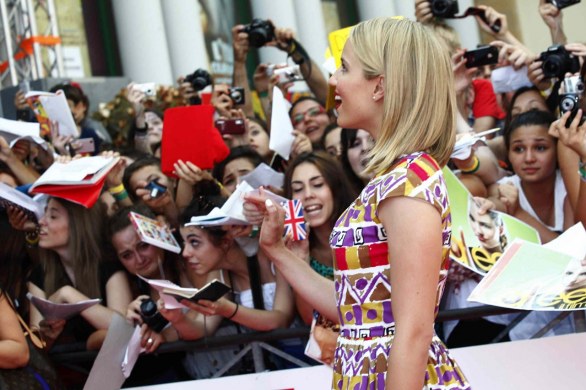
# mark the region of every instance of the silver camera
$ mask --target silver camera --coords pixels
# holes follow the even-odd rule
[[[135,84],[135,86],[134,87],[142,92],[147,96],[152,97],[152,96],[156,96],[156,84],[152,82],[151,83]]]
[[[279,76],[279,83],[285,83],[298,81],[303,80],[303,76],[301,74],[300,69],[298,65],[294,65],[284,68],[274,69],[273,72],[274,74]]]
[[[584,95],[584,88],[585,90],[584,82],[580,76],[565,77],[563,83],[564,89],[564,93],[560,95],[559,100],[560,115],[570,112],[572,113],[566,123],[566,127],[568,127],[574,119],[581,106]],[[583,115],[580,122],[580,125],[584,123],[585,119]]]

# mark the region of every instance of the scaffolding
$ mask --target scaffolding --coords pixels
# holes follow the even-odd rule
[[[1,27],[0,32],[0,88],[16,86],[22,81],[28,81],[48,77],[63,77],[64,71],[62,48],[59,34],[54,2],[53,0],[0,0]],[[43,31],[39,31],[37,26],[42,26]]]

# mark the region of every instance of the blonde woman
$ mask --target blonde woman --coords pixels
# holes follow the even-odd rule
[[[335,259],[334,282],[321,278],[287,248],[281,239],[283,214],[270,200],[249,196],[247,208],[250,218],[255,216],[250,203],[265,214],[261,233],[261,246],[297,292],[310,302],[324,315],[340,321],[341,329],[335,356],[332,389],[376,388],[381,389],[469,389],[470,385],[444,345],[434,333],[434,321],[442,294],[447,273],[451,231],[449,202],[441,168],[447,162],[454,143],[456,105],[450,57],[432,32],[422,25],[405,19],[379,18],[360,23],[353,29],[342,53],[342,65],[330,79],[330,85],[335,88],[339,126],[365,129],[374,137],[375,143],[367,169],[374,177],[336,223],[330,241]]]

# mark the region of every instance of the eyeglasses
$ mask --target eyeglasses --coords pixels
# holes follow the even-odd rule
[[[299,123],[303,122],[306,116],[313,118],[321,114],[325,114],[325,110],[324,108],[320,106],[316,106],[307,110],[304,112],[293,115],[291,119],[292,121],[293,126],[297,126]]]

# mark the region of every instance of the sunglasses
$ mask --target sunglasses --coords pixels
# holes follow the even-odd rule
[[[306,111],[302,113],[298,113],[292,116],[292,118],[291,118],[293,126],[297,126],[299,123],[303,122],[306,116],[308,116],[311,118],[317,117],[318,115],[326,113],[324,108],[320,106],[316,106],[316,107],[311,108]]]

